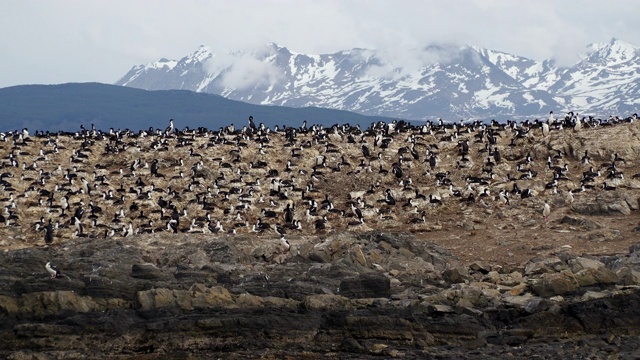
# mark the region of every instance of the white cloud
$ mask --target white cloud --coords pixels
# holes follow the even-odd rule
[[[390,79],[397,79],[407,75],[414,74],[420,70],[428,66],[436,63],[443,64],[447,64],[459,59],[462,54],[463,45],[449,43],[435,44],[436,43],[420,48],[407,49],[397,48],[390,51],[388,48],[380,50],[378,54],[383,64],[377,66],[373,66],[367,71],[367,75],[374,77],[380,77]]]
[[[429,55],[413,51],[434,43],[446,43],[475,45],[529,57],[538,60],[552,57],[564,65],[575,61],[588,43],[605,42],[615,37],[640,46],[640,33],[637,29],[636,14],[640,13],[640,1],[616,0],[604,2],[599,0],[569,1],[543,0],[531,2],[504,0],[473,0],[446,2],[438,0],[240,0],[236,1],[172,0],[110,0],[18,1],[0,0],[0,42],[2,46],[0,87],[28,83],[57,83],[73,81],[87,81],[114,82],[133,66],[163,58],[178,59],[191,52],[200,44],[208,45],[212,50],[253,48],[268,42],[275,42],[294,51],[311,54],[330,53],[357,47],[381,50],[389,54],[390,66],[413,67],[430,60]],[[252,69],[254,64],[249,58],[242,66],[245,71],[233,70],[228,80],[242,84],[255,80],[274,81],[273,69]]]
[[[237,52],[222,54],[216,53],[212,58],[208,59],[205,65],[210,75],[222,74],[222,82],[223,86],[240,90],[261,86],[276,84],[282,76],[280,69],[271,64],[261,61],[259,57],[265,56],[267,54],[258,54],[251,52]]]

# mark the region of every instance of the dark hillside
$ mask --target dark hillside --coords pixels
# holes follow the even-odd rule
[[[165,126],[169,118],[176,118],[176,127],[183,128],[187,126],[191,128],[204,127],[215,129],[233,123],[240,126],[247,125],[247,116],[253,115],[257,124],[261,122],[270,127],[276,125],[299,126],[305,118],[309,123],[328,125],[340,122],[367,126],[374,121],[388,121],[392,119],[380,117],[370,117],[344,111],[311,107],[307,108],[295,108],[255,105],[227,99],[220,96],[181,90],[149,91],[119,86],[96,83],[70,83],[58,85],[29,85],[10,87],[0,89],[0,131],[9,131],[26,127],[31,130],[68,131],[79,130],[81,123],[88,127],[93,123],[99,129],[108,130],[109,128],[138,130]]]

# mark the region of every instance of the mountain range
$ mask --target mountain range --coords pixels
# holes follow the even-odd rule
[[[330,54],[312,55],[297,53],[273,43],[251,51],[213,52],[205,45],[179,60],[162,59],[145,65],[133,66],[115,85],[151,90],[181,89],[220,95],[226,98],[256,104],[296,107],[312,106],[352,111],[362,114],[416,120],[439,118],[456,121],[462,118],[495,119],[521,118],[546,115],[550,112],[572,111],[593,116],[626,115],[637,111],[640,104],[640,48],[616,38],[607,43],[589,44],[579,61],[570,66],[561,67],[552,59],[537,61],[525,57],[473,46],[431,45],[413,52],[391,55],[383,51],[355,49]]]

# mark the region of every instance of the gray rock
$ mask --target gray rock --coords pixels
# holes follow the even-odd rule
[[[588,268],[579,271],[574,274],[575,281],[576,281],[579,287],[582,287],[594,285],[599,285],[616,284],[619,280],[617,275],[612,271],[608,269],[603,266],[599,268]]]
[[[579,214],[595,216],[596,215],[610,215],[619,214],[628,215],[631,213],[631,209],[629,205],[630,201],[633,204],[631,200],[627,201],[627,196],[624,194],[619,194],[616,192],[606,192],[597,195],[595,201],[589,202],[577,202],[572,205],[572,209]],[[637,207],[637,201],[635,201],[633,207]]]
[[[561,271],[568,268],[567,264],[558,257],[548,257],[550,258],[538,259],[533,259],[526,263],[524,271],[525,275],[529,276]]]
[[[640,244],[634,244],[629,247],[629,253],[631,253],[640,252]]]
[[[566,224],[574,226],[579,226],[584,230],[589,231],[602,228],[602,226],[596,222],[592,220],[581,218],[573,217],[566,214],[560,221],[561,224]]]
[[[537,313],[545,310],[549,308],[549,304],[547,300],[537,297],[533,297],[526,302],[524,306],[524,310],[529,313]]]
[[[133,245],[126,246],[107,239],[96,239],[64,249],[35,250],[0,255],[0,277],[5,285],[0,287],[0,356],[11,358],[41,356],[75,358],[89,357],[108,358],[116,347],[121,354],[179,356],[188,342],[190,353],[204,357],[218,350],[245,359],[248,353],[258,356],[270,356],[283,349],[294,355],[336,351],[339,357],[354,355],[417,358],[428,356],[445,358],[486,357],[571,357],[575,354],[550,345],[609,332],[638,335],[640,293],[633,283],[638,277],[633,267],[640,252],[596,258],[566,254],[533,260],[524,266],[511,267],[481,275],[480,264],[473,265],[476,276],[484,281],[471,281],[467,269],[427,242],[406,236],[395,240],[388,234],[378,242],[367,242],[349,234],[338,235],[324,245],[332,248],[326,262],[315,262],[302,255],[291,255],[284,264],[274,264],[252,256],[252,251],[264,243],[264,239],[216,239],[214,247],[186,240],[173,245],[174,238],[131,237]],[[373,257],[397,284],[392,287],[388,276],[362,266],[353,255],[357,247],[368,260]],[[51,280],[42,267],[42,259],[55,258],[67,277]],[[609,352],[617,347],[621,354],[632,356],[634,342],[628,338],[604,341]],[[598,348],[582,355],[598,359],[609,353]],[[570,343],[572,351],[581,351],[586,343]],[[202,256],[218,248],[224,254]],[[41,273],[24,276],[37,267]],[[527,267],[531,275],[522,275]],[[44,342],[48,348],[37,347]]]
[[[473,271],[479,272],[483,274],[486,274],[490,272],[490,268],[486,266],[482,263],[478,261],[475,261],[469,265],[469,268]]]
[[[616,271],[616,275],[618,278],[618,284],[623,285],[638,285],[640,278],[640,273],[631,269],[627,267],[622,267]]]
[[[609,297],[612,295],[609,291],[588,291],[583,294],[583,295],[581,299],[584,301],[592,300],[595,299],[599,299]]]
[[[567,265],[569,265],[571,271],[575,273],[581,270],[590,269],[597,269],[605,267],[604,263],[595,259],[593,259],[582,257],[577,257],[567,260]]]
[[[451,306],[439,304],[432,304],[427,306],[427,311],[431,312],[432,313],[455,313],[455,309]]]
[[[539,279],[530,281],[529,285],[534,293],[542,297],[551,297],[557,295],[563,295],[571,293],[577,290],[579,286],[579,284],[572,272],[568,270],[557,273],[549,273],[545,274]]]
[[[442,274],[442,279],[448,283],[453,284],[458,283],[462,283],[471,279],[466,269],[460,266],[456,266],[446,269]]]

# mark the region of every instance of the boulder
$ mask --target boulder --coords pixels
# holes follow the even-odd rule
[[[138,301],[140,305],[142,310],[152,310],[160,308],[171,307],[176,307],[176,301],[173,290],[165,288],[161,288],[159,289],[155,289],[143,291],[138,291]]]
[[[526,301],[523,309],[527,312],[532,314],[540,312],[548,309],[550,305],[548,300],[538,297],[533,297]]]
[[[632,207],[637,209],[638,201],[632,199],[625,194],[616,192],[605,192],[597,195],[594,201],[585,201],[572,204],[572,210],[580,214],[593,216],[612,215],[630,215]]]
[[[483,262],[475,261],[469,265],[469,267],[472,271],[479,272],[483,274],[487,274],[490,272],[490,268],[482,263]]]
[[[524,308],[527,304],[530,301],[534,298],[538,298],[531,295],[532,294],[520,295],[508,295],[506,294],[502,296],[502,300],[505,304],[516,307],[520,308]]]
[[[616,271],[616,275],[618,278],[618,285],[638,285],[640,278],[640,273],[631,269],[627,267],[622,267]]]
[[[358,264],[362,266],[367,266],[367,260],[364,254],[360,245],[357,244],[351,248],[350,251],[351,256],[353,261]]]
[[[617,275],[612,271],[608,269],[603,266],[599,268],[588,268],[579,271],[574,274],[574,277],[579,287],[595,285],[601,285],[616,284],[619,280]]]
[[[470,306],[470,304],[476,307],[482,307],[486,306],[488,302],[487,298],[483,292],[481,287],[471,286],[463,286],[461,290],[460,301],[464,301],[466,306]]]
[[[589,231],[599,229],[603,227],[596,222],[592,220],[581,218],[573,217],[566,214],[560,221],[561,224],[566,224],[579,227],[584,230]]]
[[[586,301],[595,299],[599,299],[609,297],[612,295],[611,292],[607,291],[586,291],[581,298],[582,301]]]
[[[579,286],[578,282],[572,272],[568,270],[564,270],[558,273],[551,273],[543,274],[540,279],[530,279],[529,285],[532,291],[539,296],[544,297],[550,297],[558,295],[563,295],[571,293],[577,290]]]
[[[529,290],[529,286],[526,284],[522,283],[515,286],[511,287],[508,291],[509,294],[515,296],[524,294],[525,292]]]
[[[571,271],[576,272],[586,269],[598,269],[606,266],[602,262],[594,259],[582,257],[577,257],[567,260],[567,265],[569,265]]]
[[[442,275],[442,279],[446,282],[451,284],[460,283],[471,280],[471,279],[466,269],[461,266],[453,266],[443,271]]]
[[[568,268],[566,264],[558,257],[552,257],[541,259],[533,259],[528,262],[525,266],[524,273],[528,276],[537,275],[547,273],[558,272]]]
[[[350,234],[333,234],[315,245],[309,252],[308,257],[311,261],[326,263],[342,257],[347,254],[348,254],[351,247],[355,240]]]

